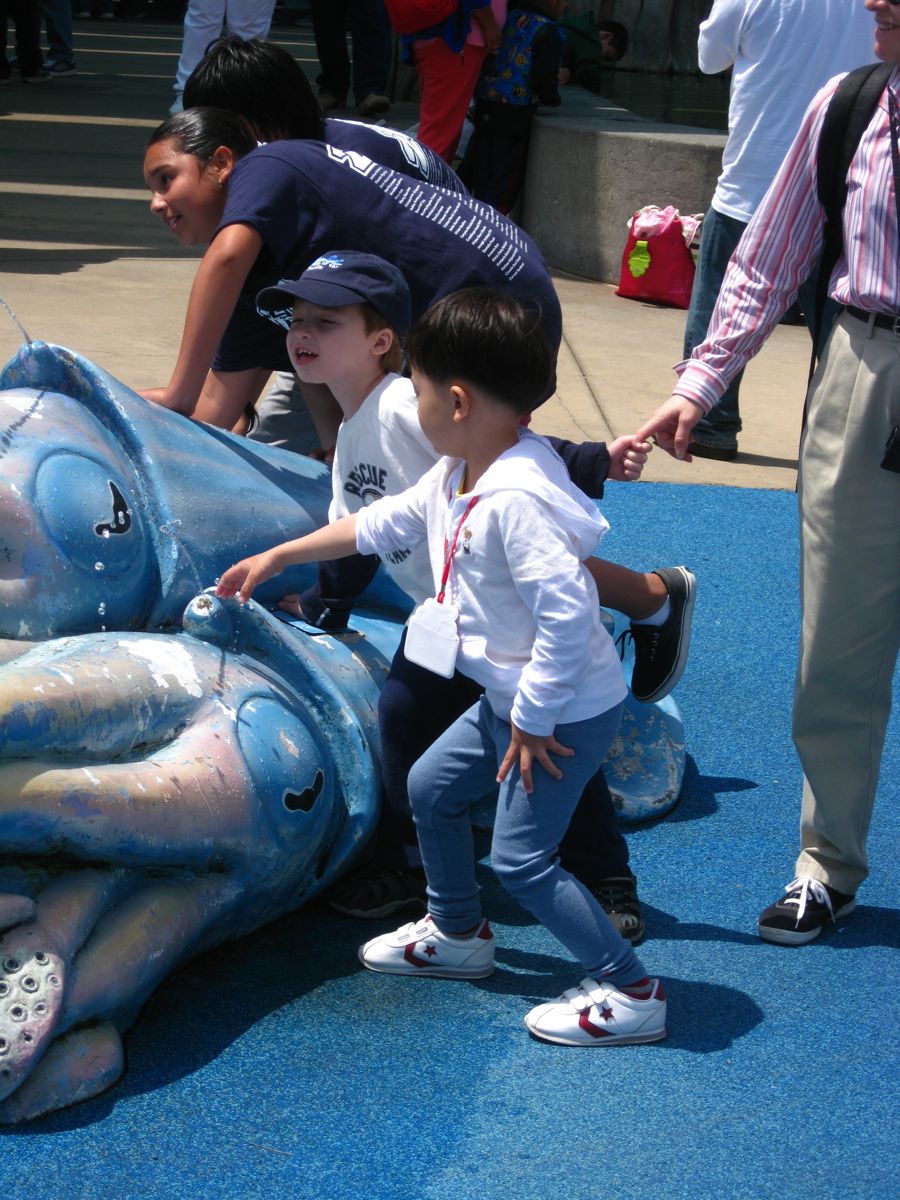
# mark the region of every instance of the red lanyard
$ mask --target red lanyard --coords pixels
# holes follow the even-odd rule
[[[446,535],[444,541],[444,564],[441,582],[441,587],[437,599],[438,604],[444,603],[446,585],[448,581],[450,568],[460,533],[467,518],[479,498],[475,494],[469,502],[458,524],[452,543],[449,547]]]

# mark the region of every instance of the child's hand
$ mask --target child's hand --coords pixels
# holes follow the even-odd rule
[[[632,482],[640,478],[643,469],[653,445],[632,435],[628,435],[615,440],[607,446],[610,459],[608,478],[612,480]]]
[[[541,764],[551,777],[558,780],[562,778],[562,772],[549,757],[548,751],[563,757],[574,757],[574,751],[561,745],[553,735],[541,736],[528,733],[511,724],[511,738],[510,745],[500,766],[496,779],[498,783],[503,782],[518,761],[524,788],[527,794],[533,793],[532,765],[535,760]]]
[[[283,570],[283,566],[272,550],[246,558],[228,569],[220,579],[216,588],[216,595],[221,598],[229,598],[237,594],[242,604],[249,600],[254,589]]]
[[[473,10],[471,14],[479,25],[485,40],[487,54],[495,53],[499,48],[502,37],[502,29],[498,24],[490,7]]]

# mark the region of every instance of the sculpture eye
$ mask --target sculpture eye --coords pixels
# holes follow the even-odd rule
[[[83,454],[76,451],[62,450],[48,454],[33,469],[27,505],[34,511],[27,535],[0,525],[0,550],[4,539],[10,544],[20,595],[21,612],[17,615],[13,604],[8,605],[8,629],[0,609],[0,636],[50,637],[62,632],[127,628],[143,619],[159,589],[156,549],[125,464],[104,461],[103,454]]]
[[[45,458],[38,469],[35,481],[35,502],[57,550],[82,571],[114,577],[144,565],[147,549],[141,522],[127,486],[110,468],[90,458],[62,451]]]
[[[256,794],[279,838],[297,849],[297,853],[314,859],[337,819],[332,768],[324,740],[313,727],[279,701],[268,697],[256,696],[247,700],[239,711],[237,723],[238,737],[243,757],[252,778]]]

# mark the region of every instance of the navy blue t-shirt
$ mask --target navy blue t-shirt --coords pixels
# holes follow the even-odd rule
[[[468,190],[450,166],[431,149],[408,135],[386,127],[339,119],[325,119],[324,142],[339,149],[356,151],[389,168],[431,184],[467,195]]]
[[[264,246],[249,276],[212,366],[225,372],[259,367],[275,370],[290,370],[282,329],[256,312],[255,298],[260,289],[286,277],[297,277],[318,255],[337,250],[358,250],[381,255],[401,269],[410,288],[414,320],[439,299],[460,288],[477,285],[495,286],[540,311],[540,322],[555,358],[561,339],[561,310],[547,267],[537,247],[519,227],[486,204],[392,170],[359,153],[311,141],[279,141],[256,149],[237,163],[229,181],[227,201],[219,229],[235,223],[247,224],[260,234]],[[284,328],[290,322],[290,310],[285,310]]]

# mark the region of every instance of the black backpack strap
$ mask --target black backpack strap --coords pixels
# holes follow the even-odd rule
[[[843,248],[842,218],[847,192],[847,178],[851,161],[893,70],[893,63],[876,63],[857,68],[843,79],[833,94],[824,118],[817,153],[817,192],[826,216],[822,254],[819,262],[815,300],[813,350],[810,371],[811,379],[818,356],[818,347],[829,279]]]

